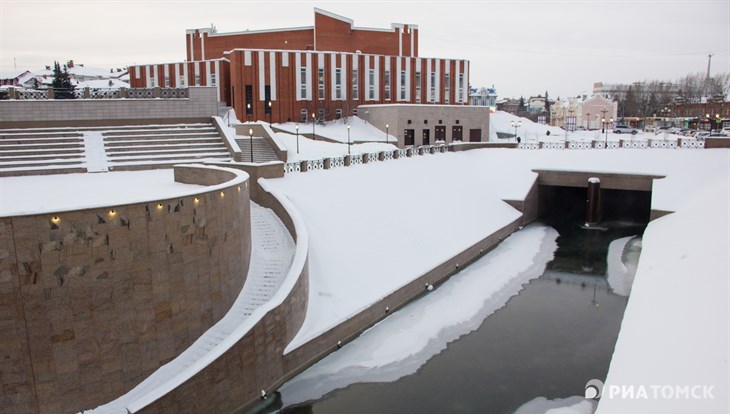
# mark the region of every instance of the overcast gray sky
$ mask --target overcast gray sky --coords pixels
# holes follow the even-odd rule
[[[501,98],[543,94],[547,89],[552,97],[575,95],[591,90],[594,82],[622,83],[650,79],[674,80],[689,73],[707,71],[708,53],[714,53],[711,73],[730,72],[730,0],[638,1],[607,0],[457,1],[169,1],[102,0],[68,1],[0,0],[0,71],[40,68],[57,60],[64,62],[69,59],[87,66],[111,67],[185,60],[185,29],[215,25],[222,32],[313,25],[313,6],[354,19],[356,27],[389,27],[391,22],[419,24],[420,55],[424,57],[464,58],[471,61],[470,80],[473,86],[495,85]]]

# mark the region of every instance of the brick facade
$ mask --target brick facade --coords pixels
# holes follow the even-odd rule
[[[218,87],[219,100],[233,107],[239,120],[283,122],[312,122],[312,114],[319,120],[330,120],[353,115],[359,104],[387,104],[392,103],[468,105],[469,81],[469,62],[463,59],[418,58],[418,26],[405,24],[392,24],[390,29],[371,29],[355,27],[352,20],[315,8],[314,26],[220,34],[214,28],[187,30],[186,37],[187,62],[130,66],[130,80],[133,87],[202,85]]]

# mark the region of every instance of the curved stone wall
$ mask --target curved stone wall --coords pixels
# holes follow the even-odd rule
[[[0,405],[11,412],[65,413],[96,406],[128,391],[160,366],[178,355],[227,312],[243,286],[250,261],[250,208],[247,176],[225,168],[186,166],[177,168],[181,181],[213,185],[197,193],[175,198],[102,208],[37,215],[0,218],[0,384]]]
[[[291,269],[277,294],[269,302],[251,314],[252,325],[248,331],[217,359],[166,394],[158,398],[134,401],[126,408],[133,413],[197,413],[209,411],[225,413],[238,410],[259,398],[261,389],[270,391],[280,384],[282,379],[290,374],[282,356],[286,346],[295,336],[303,324],[308,300],[308,236],[302,220],[283,195],[274,194],[263,188],[258,191],[259,197],[256,201],[267,208],[271,208],[282,221],[294,238],[297,247]]]

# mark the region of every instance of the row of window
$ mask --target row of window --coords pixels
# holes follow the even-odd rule
[[[182,86],[186,85],[186,79],[184,74],[180,74],[178,81],[177,86]],[[201,75],[196,74],[194,78],[194,86],[201,86]],[[210,86],[216,86],[216,74],[211,72],[210,77]],[[171,87],[171,82],[170,77],[165,77],[164,87],[168,88]],[[157,80],[154,76],[150,76],[150,84],[156,86],[157,84]]]
[[[334,100],[342,100],[342,69],[336,67],[334,77],[335,88],[334,95]],[[375,96],[376,86],[374,69],[368,69],[368,81],[367,100],[376,100]],[[300,70],[300,99],[307,100],[307,87],[308,83],[307,68],[303,67]],[[325,68],[319,68],[317,76],[318,84],[318,100],[325,100]],[[352,71],[352,100],[359,100],[359,71],[355,67]],[[403,101],[407,100],[407,88],[406,90],[407,79],[405,70],[401,70],[400,75],[400,83],[399,100]],[[386,69],[384,80],[384,100],[388,101],[391,100],[391,80],[390,71]],[[436,101],[436,72],[430,72],[431,78],[430,80],[429,101]],[[446,73],[444,76],[445,93],[444,102],[450,104],[451,80],[450,73]],[[415,75],[415,86],[416,84],[415,97],[416,103],[421,103],[421,72],[417,71]],[[459,72],[458,83],[457,102],[461,102],[461,97],[464,90],[464,74]]]

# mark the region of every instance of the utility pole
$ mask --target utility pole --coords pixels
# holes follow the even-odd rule
[[[704,95],[707,96],[710,94],[710,75],[711,63],[711,59],[714,54],[715,53],[709,53],[708,56],[708,63],[706,76],[704,84]]]

